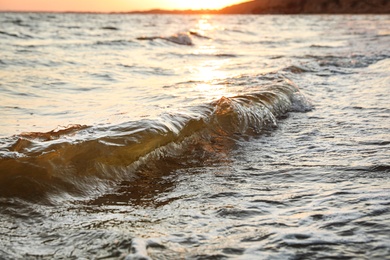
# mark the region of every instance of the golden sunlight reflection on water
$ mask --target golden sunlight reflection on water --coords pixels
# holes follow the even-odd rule
[[[191,71],[197,80],[206,81],[211,81],[216,79],[220,79],[228,77],[228,73],[225,72],[220,69],[228,62],[225,59],[223,60],[209,59],[211,60],[204,61],[197,66],[195,67],[190,68]]]
[[[200,94],[200,96],[208,100],[218,99],[228,94],[226,86],[210,83],[213,81],[231,76],[223,68],[228,64],[230,60],[229,58],[224,58],[216,57],[217,54],[222,53],[212,39],[206,41],[202,41],[202,45],[200,45],[192,52],[196,55],[202,55],[209,56],[210,58],[202,61],[191,66],[189,70],[195,80],[203,81],[199,84],[196,84],[194,90]],[[196,24],[196,31],[201,35],[207,37],[217,28],[212,23],[212,15],[202,15]]]
[[[212,18],[212,16],[210,15],[202,15],[198,22],[197,23],[197,27],[200,32],[204,33],[208,31],[211,31],[216,29],[215,26],[212,25],[210,21]]]
[[[223,96],[226,96],[228,93],[225,86],[220,85],[216,85],[204,83],[202,84],[200,84],[196,85],[196,89],[202,96],[203,94],[206,99],[215,100],[219,99]]]

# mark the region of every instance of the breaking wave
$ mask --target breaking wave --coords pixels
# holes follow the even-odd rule
[[[189,108],[186,112],[165,114],[155,120],[146,119],[107,126],[92,126],[74,125],[44,133],[24,133],[1,141],[0,157],[0,197],[16,197],[42,203],[57,203],[70,196],[74,199],[92,198],[100,195],[115,187],[115,183],[135,180],[139,169],[146,166],[154,165],[160,171],[164,160],[174,161],[168,170],[190,164],[205,164],[209,161],[225,160],[225,156],[234,145],[234,141],[245,136],[257,135],[276,127],[279,118],[284,117],[289,111],[302,112],[312,109],[310,104],[290,80],[267,86],[259,87],[258,91],[231,97],[223,97],[210,103]]]

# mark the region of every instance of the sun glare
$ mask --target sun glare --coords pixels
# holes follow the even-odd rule
[[[242,0],[212,0],[214,1],[206,0],[188,1],[176,0],[168,0],[164,1],[160,1],[162,5],[165,2],[164,5],[165,5],[167,9],[220,9],[224,7],[242,2],[245,2]]]
[[[184,10],[191,9],[195,10],[200,9],[220,9],[224,7],[242,2],[246,0],[200,0],[194,1],[172,0],[145,0],[141,1],[125,0],[112,0],[108,1],[104,0],[82,0],[84,1],[76,0],[57,1],[47,0],[15,0],[11,1],[5,0],[0,0],[0,10],[17,11],[79,11],[102,12],[107,12],[116,11],[120,12],[142,10],[158,9],[177,10]]]

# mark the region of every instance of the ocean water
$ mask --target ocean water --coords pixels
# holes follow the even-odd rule
[[[207,16],[0,13],[0,259],[390,259],[390,15],[238,16]]]

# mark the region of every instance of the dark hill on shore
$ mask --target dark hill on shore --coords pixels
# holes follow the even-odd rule
[[[158,10],[160,9],[140,12],[132,12],[130,13],[151,14],[390,14],[390,0],[255,0],[234,5],[218,10]]]
[[[390,13],[390,0],[256,0],[252,1],[227,7],[220,10],[218,13],[225,14],[368,14],[372,13],[381,14]]]

